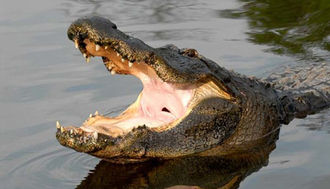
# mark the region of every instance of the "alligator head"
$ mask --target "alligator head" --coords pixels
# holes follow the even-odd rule
[[[84,152],[103,159],[122,163],[129,162],[142,161],[152,158],[160,158],[165,159],[188,155],[200,154],[224,143],[228,138],[232,136],[241,121],[245,94],[237,89],[234,73],[228,71],[200,55],[193,49],[179,49],[171,45],[159,48],[152,48],[140,40],[125,34],[117,29],[116,25],[104,18],[98,17],[84,17],[73,22],[68,30],[68,36],[89,62],[90,57],[98,56],[102,57],[105,66],[111,74],[128,74],[136,76],[143,83],[143,89],[136,101],[117,117],[106,117],[97,112],[89,117],[80,127],[72,126],[62,127],[58,123],[56,137],[61,144],[80,152]]]

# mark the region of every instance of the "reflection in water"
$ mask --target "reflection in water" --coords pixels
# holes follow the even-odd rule
[[[246,155],[239,157],[223,158],[214,156],[210,157],[188,157],[159,162],[154,161],[136,164],[123,165],[113,164],[102,160],[77,187],[77,189],[98,188],[163,188],[180,185],[197,186],[204,188],[238,188],[240,183],[244,178],[268,164],[268,157],[270,152],[274,149],[274,145],[271,145],[265,152]]]
[[[274,53],[282,55],[293,55],[299,58],[317,61],[329,60],[330,42],[330,5],[329,0],[290,0],[239,0],[246,3],[239,9],[236,9],[220,11],[220,16],[230,18],[247,18],[250,29],[247,33],[249,36],[249,40],[257,44],[263,44],[271,46],[268,50]]]

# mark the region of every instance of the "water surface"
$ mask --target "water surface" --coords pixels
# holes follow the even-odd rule
[[[79,17],[91,14],[105,16],[112,19],[121,30],[141,39],[151,46],[157,47],[171,43],[181,47],[195,48],[203,55],[216,61],[220,65],[244,74],[263,77],[284,67],[305,64],[329,62],[330,33],[330,0],[303,1],[251,0],[240,1],[228,0],[217,1],[187,0],[143,0],[110,1],[84,0],[34,0],[28,1],[6,0],[1,4],[0,13],[0,84],[0,178],[1,188],[76,188],[117,187],[166,187],[178,184],[191,185],[204,184],[204,187],[217,188],[239,175],[244,175],[240,184],[241,188],[330,188],[330,131],[329,110],[302,120],[295,120],[288,125],[282,126],[276,149],[266,158],[241,167],[235,167],[236,163],[222,159],[198,160],[201,166],[188,169],[196,160],[183,160],[162,164],[154,163],[132,166],[119,166],[110,164],[85,154],[78,153],[59,145],[55,138],[55,120],[65,124],[79,125],[88,115],[96,110],[103,113],[125,106],[134,101],[142,86],[138,80],[129,76],[111,76],[100,63],[100,59],[92,59],[90,64],[85,64],[83,58],[66,36],[66,29],[73,20]]]

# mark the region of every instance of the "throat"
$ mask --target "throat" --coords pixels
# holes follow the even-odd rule
[[[152,122],[154,121],[158,123],[166,124],[178,119],[184,115],[188,107],[189,102],[193,95],[193,89],[187,86],[183,87],[183,86],[179,87],[176,85],[164,82],[157,77],[153,78],[148,77],[142,79],[140,78],[143,84],[143,89],[140,96],[139,107],[138,111],[140,116]]]

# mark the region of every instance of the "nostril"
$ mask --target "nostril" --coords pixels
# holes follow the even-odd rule
[[[163,106],[162,111],[170,113],[170,112],[165,106],[164,108]]]

